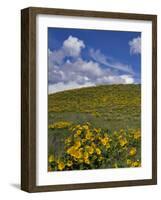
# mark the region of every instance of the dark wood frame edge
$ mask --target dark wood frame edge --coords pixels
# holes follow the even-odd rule
[[[67,190],[90,189],[100,188],[115,187],[132,186],[141,185],[153,185],[157,184],[157,16],[155,15],[136,14],[126,13],[101,12],[95,11],[69,10],[60,9],[30,7],[25,9],[21,10],[21,189],[28,192],[37,192],[54,191]],[[58,15],[71,16],[94,17],[106,18],[125,19],[144,20],[148,20],[152,21],[152,88],[153,88],[152,95],[152,131],[153,135],[152,142],[152,179],[142,180],[120,181],[109,182],[89,183],[78,184],[58,185],[36,186],[36,14]]]

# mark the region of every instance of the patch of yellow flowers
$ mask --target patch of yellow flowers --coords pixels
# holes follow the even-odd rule
[[[90,169],[110,168],[133,167],[137,167],[141,166],[140,152],[141,152],[140,148],[141,142],[141,135],[140,130],[123,130],[111,132],[107,130],[106,131],[100,128],[93,128],[90,123],[86,123],[81,125],[73,125],[68,122],[63,122],[54,125],[54,128],[67,128],[70,132],[70,136],[65,139],[64,144],[64,151],[62,155],[59,159],[54,159],[54,155],[49,155],[48,160],[48,170],[51,171],[73,170]]]
[[[53,124],[50,124],[48,128],[51,129],[65,129],[70,127],[72,123],[67,121],[59,121],[61,122],[57,122]]]

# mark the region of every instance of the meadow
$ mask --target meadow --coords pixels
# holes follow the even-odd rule
[[[94,169],[105,168],[138,167],[141,165],[141,118],[140,120],[141,112],[141,85],[130,84],[128,85],[107,85],[69,90],[48,95],[48,171],[63,170]]]

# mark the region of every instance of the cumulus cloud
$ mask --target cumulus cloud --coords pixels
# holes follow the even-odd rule
[[[52,51],[48,49],[48,75],[49,89],[49,93],[54,93],[60,91],[72,89],[77,88],[92,86],[103,84],[127,84],[134,83],[133,72],[132,68],[130,66],[117,62],[112,61],[103,54],[98,50],[91,49],[88,56],[89,58],[88,60],[84,60],[81,55],[82,49],[86,47],[83,41],[73,36],[69,36],[63,43],[61,48],[57,50]],[[102,66],[105,65],[105,67]]]
[[[51,60],[49,61],[54,63],[60,65],[64,62],[64,59],[68,56],[72,57],[76,58],[74,57],[79,57],[82,49],[85,48],[85,45],[83,41],[78,39],[79,38],[74,37],[70,35],[63,43],[62,47],[60,49],[53,51],[48,50],[48,55],[50,59]],[[52,63],[49,63],[49,64],[50,65]]]
[[[141,54],[141,38],[139,37],[135,38],[134,38],[130,41],[129,42],[130,50],[130,54]]]
[[[65,62],[60,66],[59,66],[52,64],[51,66],[53,67],[49,67],[49,84],[54,84],[60,82],[68,83],[70,81],[74,81],[79,84],[84,84],[85,82],[87,83],[91,81],[93,82],[99,77],[101,77],[104,72],[103,71],[99,65],[99,64],[92,61],[85,61],[80,58],[76,60],[72,62],[71,62],[68,60]],[[49,59],[50,61],[50,58]]]
[[[78,39],[78,38],[71,36],[69,36],[68,39],[63,42],[63,50],[64,50],[66,55],[75,57],[79,56],[82,48],[85,48],[85,45],[83,41]]]

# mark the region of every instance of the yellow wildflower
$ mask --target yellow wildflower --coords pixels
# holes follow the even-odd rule
[[[132,163],[132,167],[140,167],[141,165],[139,161],[136,161]]]
[[[94,130],[98,135],[101,131],[101,129],[99,128],[94,128]]]
[[[132,161],[129,159],[127,159],[126,163],[128,164],[126,165],[131,165]]]
[[[136,148],[134,147],[132,147],[129,152],[129,155],[132,156],[136,155]]]
[[[81,146],[81,142],[80,141],[76,141],[74,147],[75,145],[76,150],[77,149]]]
[[[89,154],[93,154],[94,152],[94,148],[93,147],[89,147],[88,152]]]
[[[78,129],[82,128],[81,127],[79,124],[74,128]]]
[[[81,134],[81,130],[77,130],[76,133],[76,135],[80,136],[79,135]]]
[[[76,129],[77,128],[71,128],[71,129],[73,133]]]
[[[82,150],[80,149],[75,151],[74,151],[72,155],[74,157],[78,159],[80,159],[82,156]]]
[[[96,146],[97,145],[93,142],[92,141],[91,146],[95,148]]]
[[[120,133],[122,134],[126,134],[125,130],[124,129],[120,129]]]
[[[89,129],[88,125],[83,125],[83,127],[86,131],[87,130]]]
[[[68,150],[67,148],[67,153],[71,155],[72,155],[75,150],[75,147],[74,146],[70,147]]]
[[[71,126],[71,122],[65,121],[59,121],[61,122],[57,122],[53,124],[51,124],[49,125],[49,129],[62,129],[69,128]]]
[[[54,156],[52,155],[50,155],[48,160],[49,162],[50,163],[54,161]]]
[[[67,138],[65,141],[65,144],[69,144],[71,142],[71,138]]]
[[[109,142],[109,138],[107,137],[103,138],[101,138],[101,142],[104,146]]]
[[[58,165],[58,169],[60,170],[62,170],[66,167],[65,166],[63,162],[59,162]]]
[[[84,158],[88,158],[89,156],[88,152],[86,150],[84,153]]]
[[[135,140],[140,139],[141,135],[140,131],[139,130],[135,132],[134,133],[134,139],[137,139]]]
[[[82,140],[82,143],[85,143],[86,141],[86,139],[84,137]]]
[[[99,156],[101,154],[101,150],[98,148],[96,148],[96,152]]]
[[[76,158],[80,158],[81,156],[81,152],[82,151],[78,150],[79,149],[74,146],[70,147],[68,150],[67,148],[67,153]]]
[[[85,136],[86,139],[89,140],[90,140],[90,139],[92,135],[90,131],[87,131],[86,135]]]
[[[67,162],[67,166],[70,167],[73,165],[73,162],[69,160]]]
[[[84,158],[84,162],[87,164],[90,164],[90,162],[88,158]]]
[[[119,142],[121,146],[121,147],[125,146],[128,142],[126,138],[121,138],[119,141]]]

